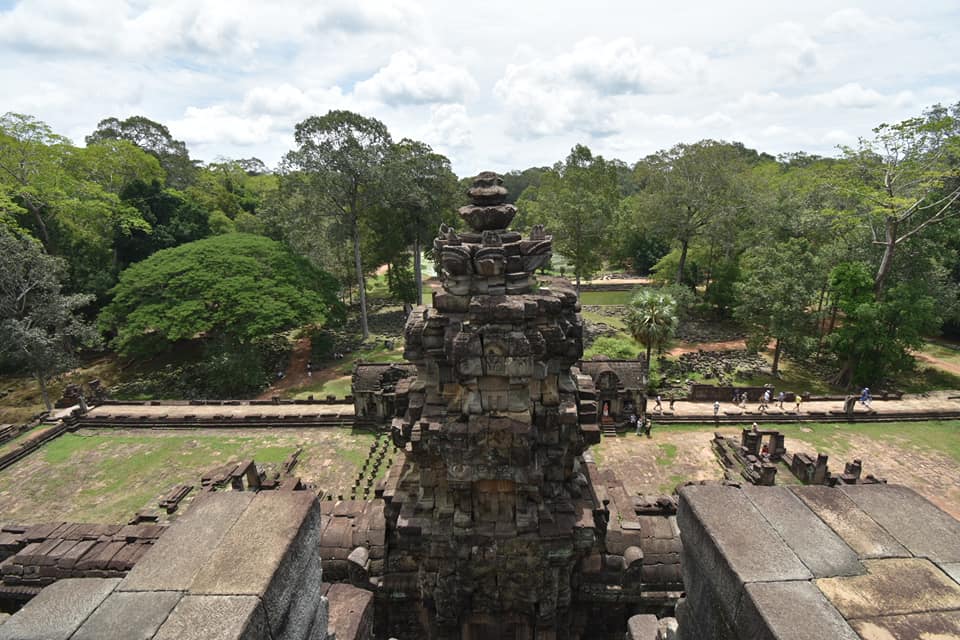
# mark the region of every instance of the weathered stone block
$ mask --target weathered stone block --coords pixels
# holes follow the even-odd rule
[[[853,502],[914,555],[928,558],[939,563],[960,562],[960,522],[908,487],[884,484],[871,485],[842,485],[839,490],[851,498]]]
[[[173,591],[157,592],[123,592],[115,591],[100,605],[78,630],[71,640],[151,640],[184,594]]]
[[[891,558],[864,561],[868,575],[818,579],[815,584],[847,619],[909,614],[932,611],[960,610],[960,586],[928,560],[920,558]]]
[[[716,485],[684,486],[680,492],[678,522],[683,534],[684,554],[706,573],[712,576],[716,585],[716,595],[728,621],[734,618],[744,585],[753,582],[796,580],[810,580],[813,576],[742,491],[734,487]]]
[[[785,582],[753,583],[746,586],[746,593],[735,621],[735,628],[738,638],[757,640],[820,640],[826,638],[833,640],[859,640],[858,636],[835,608],[811,582],[803,581]]]
[[[153,640],[262,640],[270,637],[266,616],[258,598],[253,596],[225,595],[187,595],[182,598],[155,636]]]
[[[828,525],[862,558],[909,557],[911,554],[862,510],[842,491],[824,486],[791,487],[791,490],[819,517]]]
[[[187,517],[174,524],[154,545],[152,552],[144,556],[130,572],[117,589],[123,591],[173,590],[187,591],[199,570],[209,559],[231,527],[251,502],[256,494],[249,492],[223,492],[196,499],[191,506]]]
[[[815,577],[827,577],[863,574],[865,570],[858,560],[857,554],[830,528],[789,490],[784,487],[744,487],[743,491],[787,544],[810,570]]]
[[[120,579],[89,578],[60,580],[46,587],[17,613],[0,626],[0,640],[67,640],[119,584]]]

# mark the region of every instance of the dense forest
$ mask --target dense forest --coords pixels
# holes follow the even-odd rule
[[[102,119],[80,147],[31,116],[7,113],[0,122],[0,372],[28,373],[45,389],[49,379],[73,364],[78,350],[111,350],[124,358],[148,360],[177,352],[192,362],[187,383],[213,394],[244,394],[263,386],[285,349],[284,335],[292,329],[335,323],[356,313],[361,340],[368,337],[366,282],[385,265],[388,292],[400,303],[424,301],[422,274],[438,224],[459,224],[455,210],[471,177],[456,178],[448,159],[415,140],[394,141],[382,122],[347,111],[333,111],[297,124],[294,146],[274,169],[255,158],[198,163],[164,125],[142,117]],[[511,171],[502,176],[519,211],[515,226],[545,225],[554,234],[554,271],[580,282],[607,271],[650,275],[663,289],[642,301],[652,318],[663,311],[737,322],[749,331],[751,344],[774,349],[774,372],[781,356],[825,359],[839,384],[883,379],[912,366],[911,352],[926,335],[957,331],[960,231],[960,106],[935,106],[902,123],[882,124],[830,158],[797,153],[775,157],[734,142],[708,140],[677,145],[631,162],[603,158],[580,144],[552,166]]]

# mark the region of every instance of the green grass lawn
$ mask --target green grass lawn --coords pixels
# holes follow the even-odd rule
[[[633,291],[585,291],[581,292],[580,301],[582,305],[625,305],[629,302],[633,295]]]
[[[951,348],[944,343],[933,341],[927,341],[921,352],[928,355],[953,365],[960,367],[960,349],[956,348]]]
[[[322,382],[318,382],[298,388],[292,393],[287,393],[296,399],[307,399],[311,394],[316,399],[325,399],[327,395],[333,395],[339,398],[344,398],[352,393],[352,376],[343,376]]]
[[[259,466],[278,472],[283,461],[298,447],[304,448],[294,474],[324,490],[347,493],[376,436],[370,433],[338,428],[305,430],[278,428],[266,430],[187,431],[82,429],[75,433],[64,434],[24,459],[0,472],[0,521],[31,523],[56,520],[115,523],[125,522],[139,509],[156,507],[156,501],[177,484],[191,484],[198,491],[202,474],[228,462],[254,459]]]

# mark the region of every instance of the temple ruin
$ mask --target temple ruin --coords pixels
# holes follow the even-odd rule
[[[582,327],[577,296],[565,280],[538,284],[533,272],[550,258],[552,237],[535,225],[528,238],[507,229],[515,213],[498,176],[482,172],[468,192],[473,204],[459,209],[470,230],[442,227],[433,247],[440,263],[443,291],[435,294],[433,307],[414,308],[405,327],[405,358],[416,364],[416,375],[397,387],[396,405],[405,411],[391,423],[394,442],[406,452],[405,461],[395,466],[385,489],[388,552],[383,583],[383,599],[412,605],[387,608],[385,626],[396,637],[465,638],[577,638],[598,621],[590,607],[605,606],[604,625],[625,630],[627,614],[643,603],[644,586],[663,592],[656,583],[680,583],[673,575],[644,572],[644,540],[655,541],[665,557],[680,550],[668,515],[653,515],[663,521],[663,531],[656,539],[640,526],[635,506],[625,494],[615,503],[582,457],[588,446],[600,441],[598,393],[594,380],[574,366],[582,355]],[[613,378],[607,401],[621,402]]]

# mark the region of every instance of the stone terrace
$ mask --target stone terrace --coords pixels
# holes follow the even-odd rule
[[[894,485],[862,485],[837,487],[744,487],[716,485],[692,485],[681,489],[678,519],[683,538],[682,568],[688,596],[677,607],[680,636],[683,640],[774,639],[793,640],[820,639],[856,640],[960,637],[960,523],[908,488]]]
[[[58,581],[45,589],[16,614],[0,624],[0,640],[128,640],[134,638],[161,640],[262,640],[322,640],[327,637],[328,605],[322,587],[319,549],[320,509],[315,496],[309,492],[229,492],[209,494],[193,505],[186,517],[172,526],[123,580],[116,578],[78,578]]]

